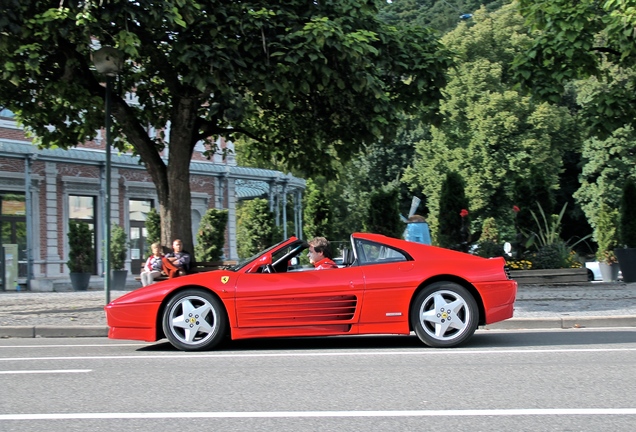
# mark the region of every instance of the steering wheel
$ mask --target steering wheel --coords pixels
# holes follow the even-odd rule
[[[263,266],[262,273],[274,273],[276,272],[272,264],[267,264]]]

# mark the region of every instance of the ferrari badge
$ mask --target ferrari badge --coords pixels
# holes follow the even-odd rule
[[[225,284],[229,281],[229,276],[223,276],[221,277],[221,281],[224,285]]]

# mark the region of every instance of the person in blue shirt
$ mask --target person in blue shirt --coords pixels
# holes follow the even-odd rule
[[[171,278],[181,275],[185,275],[189,270],[191,258],[190,253],[183,251],[183,245],[180,239],[173,240],[173,252],[166,254],[163,260],[164,266],[164,271],[168,272],[168,277]]]
[[[429,227],[424,217],[420,215],[414,215],[409,217],[404,235],[405,240],[424,244],[431,245],[431,239]]]

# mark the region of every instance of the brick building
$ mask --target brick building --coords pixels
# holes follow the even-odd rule
[[[11,112],[4,110],[0,112],[0,220],[3,245],[17,245],[18,279],[20,286],[36,291],[50,291],[60,284],[68,283],[68,269],[65,263],[68,255],[68,221],[73,219],[86,221],[93,228],[96,262],[91,285],[99,285],[103,271],[103,252],[100,246],[104,240],[105,166],[105,153],[101,138],[70,150],[52,149],[41,150],[34,146],[14,120]],[[202,154],[203,148],[197,148],[191,164],[192,232],[196,232],[202,216],[210,208],[228,209],[229,217],[224,254],[227,259],[237,259],[236,230],[236,205],[239,200],[266,197],[286,235],[302,236],[301,201],[306,181],[278,171],[239,167],[231,155],[223,161],[220,156],[209,162]],[[129,278],[138,273],[147,248],[145,241],[145,216],[150,209],[159,205],[154,184],[137,156],[113,152],[111,159],[111,221],[125,228],[130,242],[126,266],[129,271]],[[294,233],[286,233],[288,200],[293,203]],[[219,141],[220,148],[232,148],[232,143]],[[4,289],[17,289],[7,284]]]

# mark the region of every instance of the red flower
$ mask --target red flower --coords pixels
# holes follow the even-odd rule
[[[513,207],[512,208],[515,213],[517,213],[521,210],[520,209],[517,205],[513,205]]]
[[[460,216],[463,218],[467,216],[468,216],[469,213],[468,210],[464,209],[462,209],[460,213]]]

